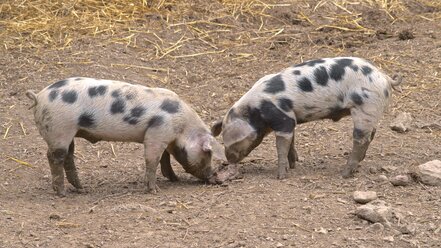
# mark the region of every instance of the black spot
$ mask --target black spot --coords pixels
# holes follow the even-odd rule
[[[355,72],[357,72],[359,68],[357,65],[350,65],[349,67]]]
[[[296,67],[300,67],[306,65],[313,67],[314,66],[318,64],[325,63],[325,60],[321,59],[316,59],[318,60],[313,60],[307,61],[297,65],[294,66]]]
[[[356,128],[354,128],[353,131],[353,137],[355,140],[359,140],[363,138],[365,134],[364,134],[363,130]]]
[[[363,66],[362,65],[361,70],[363,74],[364,75],[366,76],[372,72],[372,68],[371,68],[368,66]]]
[[[364,87],[361,88],[362,90],[363,97],[368,98],[369,98],[368,92],[369,94],[370,90]]]
[[[293,103],[290,99],[286,98],[280,98],[279,100],[278,98],[278,103],[280,108],[285,111],[289,111],[293,109]]]
[[[86,112],[81,114],[78,120],[78,125],[82,127],[93,127],[95,125],[95,121],[94,117],[92,113],[88,113]]]
[[[176,160],[182,165],[189,165],[188,155],[186,149],[183,147],[178,147],[176,144],[173,149],[173,154]]]
[[[145,112],[145,108],[141,106],[136,106],[138,107],[133,107],[135,108],[131,109],[131,115],[134,117],[138,117],[142,116]]]
[[[68,81],[65,79],[66,80],[62,80],[55,83],[48,87],[50,89],[56,88],[60,88],[66,85]]]
[[[389,97],[389,93],[388,89],[384,89],[384,95],[386,98]]]
[[[179,102],[174,100],[167,99],[163,101],[160,107],[163,110],[169,113],[174,114],[172,113],[177,113],[179,110],[180,106]]]
[[[294,70],[293,73],[295,75],[301,75],[301,72],[298,70]]]
[[[346,116],[350,115],[350,110],[345,108],[339,107],[341,106],[336,105],[336,106],[329,108],[329,112],[328,116],[324,117],[333,120],[334,122],[338,121],[342,118]]]
[[[125,98],[128,100],[130,100],[134,99],[135,95],[136,94],[130,93],[129,93],[125,95]]]
[[[77,100],[77,92],[73,90],[69,91],[64,91],[62,94],[62,99],[64,102],[72,104],[73,103]]]
[[[125,109],[125,102],[121,99],[117,99],[112,103],[110,111],[112,114],[123,113],[124,113]]]
[[[339,100],[337,101],[343,102],[344,100],[344,95],[343,94],[339,94],[337,98]]]
[[[119,98],[121,94],[121,91],[119,90],[114,90],[111,94],[111,96],[115,98]]]
[[[295,120],[291,118],[283,112],[277,108],[274,104],[269,101],[265,100],[261,102],[260,109],[261,116],[262,118],[269,127],[275,131],[284,132],[288,133],[292,132],[295,126]]]
[[[285,85],[283,80],[282,79],[280,73],[272,78],[266,83],[266,87],[264,90],[264,92],[275,94],[277,93],[285,90]]]
[[[311,111],[317,109],[318,107],[310,105],[306,105],[306,104],[302,107],[307,111]]]
[[[326,86],[328,82],[329,76],[325,67],[323,66],[319,66],[314,72],[315,80],[319,85]]]
[[[312,92],[313,90],[312,84],[311,83],[309,79],[305,77],[303,78],[298,81],[298,85],[301,90],[305,92]]]
[[[105,95],[105,94],[107,90],[107,86],[101,85],[103,86],[97,86],[91,87],[88,89],[88,93],[90,97],[93,97],[98,95],[102,96]]]
[[[56,90],[52,90],[49,95],[49,101],[52,102],[55,100],[58,95],[58,91]]]
[[[138,118],[131,116],[125,116],[123,119],[123,121],[128,123],[132,125],[134,125],[138,124],[139,121]]]
[[[354,92],[350,95],[352,101],[357,105],[359,105],[363,104],[363,100],[361,96],[358,93]]]
[[[73,80],[78,81],[79,81],[83,79],[84,78],[78,77]]]
[[[152,117],[149,121],[147,125],[147,129],[148,128],[156,127],[162,125],[164,121],[162,116],[156,115]]]
[[[342,79],[345,73],[345,67],[350,66],[354,60],[345,58],[346,59],[338,59],[335,65],[334,63],[331,67],[330,73],[330,77],[336,81],[338,81]]]

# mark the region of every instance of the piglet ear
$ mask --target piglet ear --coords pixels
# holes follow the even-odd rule
[[[217,120],[213,125],[212,124],[211,131],[212,135],[216,137],[217,136],[221,133],[222,129],[222,119]]]
[[[212,152],[212,155],[218,159],[225,161],[227,161],[226,158],[223,147],[214,137],[210,136],[208,136],[204,141],[202,145],[202,150],[205,152]]]
[[[224,131],[223,137],[223,141],[225,146],[229,146],[237,142],[239,142],[250,137],[250,138],[255,139],[257,134],[250,124],[245,121],[240,119],[237,119],[228,124]]]

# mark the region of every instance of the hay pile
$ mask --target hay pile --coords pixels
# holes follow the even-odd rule
[[[124,43],[135,47],[136,37],[139,33],[155,34],[153,29],[181,30],[185,28],[206,37],[215,26],[227,32],[244,32],[243,37],[261,37],[272,38],[285,32],[287,24],[296,22],[314,26],[317,31],[336,30],[342,32],[360,32],[364,34],[372,34],[376,32],[374,23],[369,23],[372,14],[384,13],[388,18],[380,20],[391,23],[417,17],[429,21],[440,21],[441,0],[361,0],[357,1],[335,0],[299,0],[295,1],[239,0],[200,1],[158,0],[140,0],[136,1],[118,0],[109,1],[93,0],[62,0],[58,1],[36,0],[26,0],[18,2],[14,0],[7,0],[0,4],[0,41],[4,49],[40,48],[41,47],[62,49],[70,46],[82,36],[97,37],[111,37],[113,42]],[[160,58],[171,54],[188,40],[184,38],[175,43],[164,46],[160,36],[155,44],[156,56]],[[279,28],[267,27],[268,22],[278,22]],[[209,45],[219,52],[222,45],[214,43]],[[287,9],[280,16],[273,12],[277,9]],[[250,25],[236,25],[237,19]],[[159,20],[152,24],[151,20]],[[415,8],[419,11],[415,15]]]

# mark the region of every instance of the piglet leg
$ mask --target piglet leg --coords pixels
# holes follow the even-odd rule
[[[65,159],[64,164],[64,168],[67,180],[71,184],[77,189],[79,190],[83,189],[79,179],[77,170],[74,161],[74,143],[73,139],[71,143],[69,146],[68,152]]]
[[[169,179],[169,180],[173,182],[178,181],[178,178],[174,172],[171,165],[170,160],[170,154],[166,151],[164,151],[160,160],[161,168],[162,175]]]
[[[47,156],[50,167],[52,178],[52,184],[54,191],[56,191],[57,195],[63,197],[66,195],[64,183],[64,162],[67,156],[67,150],[62,148],[53,149],[49,148],[47,154]]]
[[[292,138],[293,133],[280,135],[276,133],[276,145],[278,157],[278,179],[285,179],[287,176],[288,167],[290,163],[289,162],[288,156],[293,139]]]
[[[290,146],[288,156],[289,168],[294,169],[295,167],[295,162],[298,161],[298,155],[294,145],[295,143],[295,138],[294,133],[293,131],[293,136],[291,145]]]
[[[365,158],[366,152],[371,142],[374,137],[376,129],[375,128],[371,131],[358,129],[359,128],[354,128],[353,137],[353,148],[346,165],[344,169],[341,174],[342,174],[343,178],[348,178],[352,176],[356,172],[359,167],[359,163]]]

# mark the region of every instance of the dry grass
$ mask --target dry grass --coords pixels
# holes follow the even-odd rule
[[[220,43],[216,43],[210,37],[214,27],[218,28],[217,32],[245,31],[235,42],[240,43],[240,38],[250,37],[257,33],[260,37],[273,38],[284,32],[284,27],[281,23],[279,28],[266,28],[267,20],[279,19],[270,14],[271,9],[280,8],[290,8],[298,11],[294,14],[298,20],[314,26],[318,30],[330,29],[342,32],[360,32],[364,34],[371,34],[375,32],[375,27],[367,27],[363,22],[367,14],[360,9],[368,9],[385,12],[391,23],[412,15],[406,4],[407,0],[362,0],[358,1],[336,0],[322,0],[318,1],[308,0],[286,1],[287,2],[260,0],[221,0],[208,3],[195,1],[159,0],[151,1],[143,0],[135,1],[119,0],[109,1],[93,0],[57,1],[35,0],[5,0],[0,6],[0,40],[4,49],[38,48],[42,47],[60,49],[68,47],[79,40],[82,36],[95,37],[112,37],[111,41],[136,47],[136,36],[145,32],[154,36],[155,40],[150,42],[155,46],[155,58],[170,56],[187,42],[193,39],[198,39],[212,48],[210,53],[217,53],[223,50]],[[184,28],[191,31],[196,37],[182,37],[177,41],[166,43],[150,29],[152,17],[162,20],[169,29],[174,30],[178,33]],[[438,20],[440,16],[441,2],[437,0],[412,0],[416,3],[439,11],[420,16],[430,21]],[[251,25],[242,31],[232,24],[222,22],[226,17],[235,20],[242,17]],[[197,16],[195,20],[191,20],[192,9],[207,7],[215,6],[206,10],[204,16]],[[204,52],[184,55],[179,54],[173,56],[177,57],[196,56]]]

